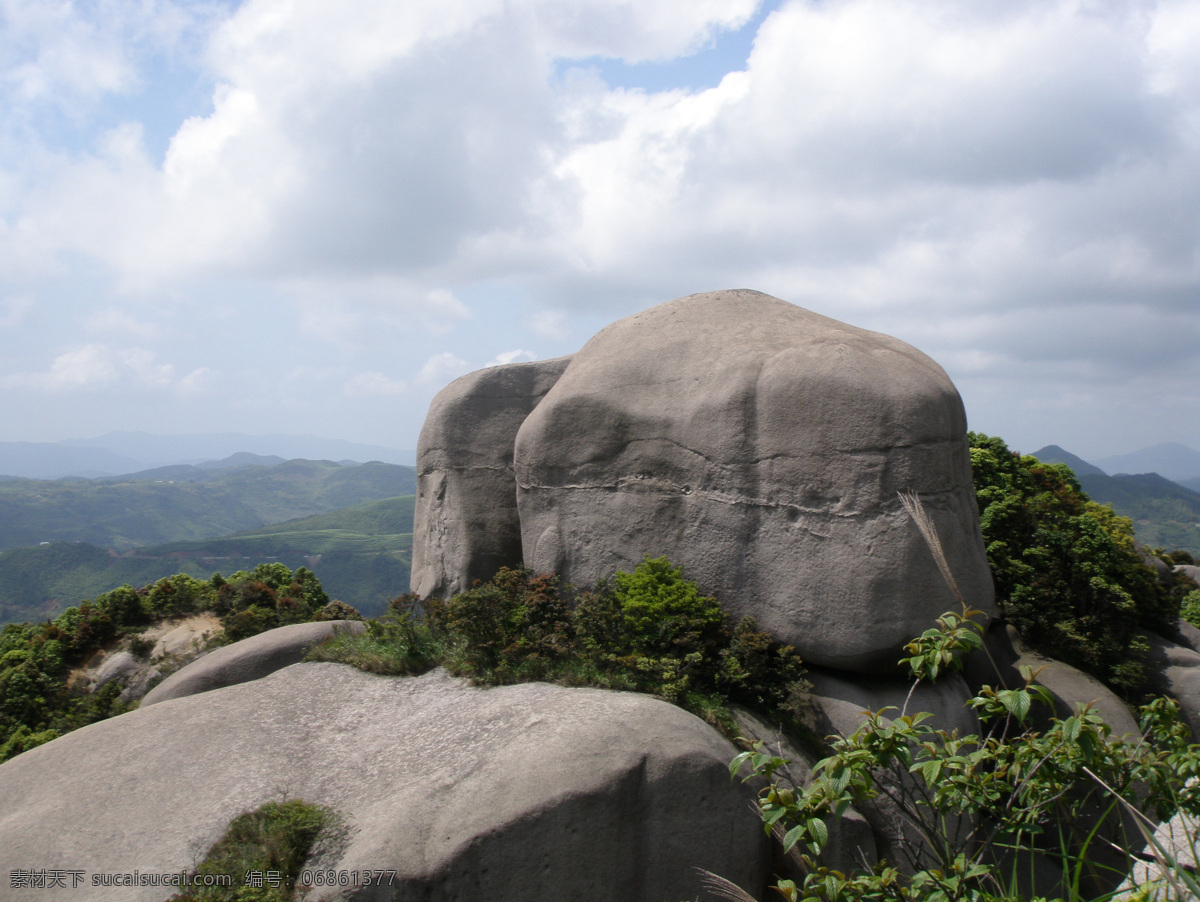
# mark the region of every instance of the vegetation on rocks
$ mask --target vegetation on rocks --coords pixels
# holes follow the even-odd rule
[[[860,730],[834,741],[831,754],[817,764],[808,786],[790,785],[779,776],[785,762],[758,743],[732,761],[730,773],[765,779],[758,806],[766,829],[780,836],[803,876],[778,882],[776,889],[788,902],[849,902],[862,899],[931,902],[1027,899],[1031,874],[1056,875],[1056,892],[1069,899],[1107,898],[1129,871],[1129,852],[1146,844],[1154,824],[1141,811],[1163,820],[1177,810],[1200,815],[1200,745],[1192,743],[1175,702],[1160,698],[1140,708],[1141,736],[1118,737],[1088,705],[1066,718],[1047,716],[1048,727],[1037,729],[1039,706],[1053,712],[1048,692],[1034,683],[1037,674],[1023,668],[1024,686],[984,686],[971,702],[980,717],[981,734],[960,735],[935,728],[929,714],[888,709],[867,713]],[[907,829],[906,862],[866,862],[848,873],[826,867],[820,858],[829,841],[828,824],[851,805],[884,798]],[[963,616],[947,615],[935,631],[910,644],[906,663],[917,681],[960,667],[963,655],[981,645],[980,627],[965,609]],[[752,898],[732,886],[724,898]],[[1167,868],[1175,878],[1195,881],[1179,868]]]
[[[0,762],[84,725],[124,712],[132,706],[119,698],[123,686],[112,680],[94,693],[68,684],[69,673],[100,649],[124,640],[136,658],[150,653],[149,643],[139,635],[148,626],[165,618],[211,611],[220,617],[225,632],[213,640],[216,645],[238,640],[279,626],[313,620],[357,618],[357,613],[339,602],[330,602],[315,575],[303,568],[293,571],[278,562],[203,581],[182,573],[136,589],[126,585],[70,608],[51,621],[35,624],[7,624],[0,633]]]
[[[618,573],[612,581],[580,593],[560,586],[555,576],[503,568],[494,579],[448,600],[420,600],[411,595],[396,599],[389,614],[368,623],[365,635],[339,635],[310,651],[310,660],[338,660],[380,673],[418,673],[439,665],[484,686],[536,680],[649,693],[679,704],[727,731],[732,728],[726,705],[739,702],[787,718],[806,687],[801,659],[792,648],[775,641],[749,618],[730,626],[715,598],[705,596],[664,559],[647,559],[631,573]]]
[[[981,515],[981,526],[1001,613],[1036,650],[1093,674],[1128,698],[1135,697],[1145,682],[1144,658],[1148,648],[1136,635],[1143,628],[1169,636],[1174,633],[1183,593],[1159,582],[1140,557],[1134,542],[1132,521],[1089,499],[1068,467],[1013,453],[1000,438],[970,433],[973,476]]]
[[[338,825],[337,814],[330,809],[298,799],[280,802],[270,802],[235,818],[192,875],[192,879],[202,884],[208,878],[213,878],[211,886],[194,886],[171,898],[171,902],[288,902],[295,898],[302,867],[322,831]]]

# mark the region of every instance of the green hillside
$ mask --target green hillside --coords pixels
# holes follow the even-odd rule
[[[329,595],[372,615],[383,612],[389,599],[408,590],[410,572],[414,495],[366,502],[355,506],[206,541],[175,542],[118,553],[86,543],[58,543],[0,551],[0,623],[45,619],[72,605],[123,584],[142,585],[181,572],[205,579],[215,572],[228,573],[251,568],[264,561],[277,561],[294,570],[306,566],[317,574]]]
[[[1148,545],[1169,550],[1181,549],[1200,556],[1200,494],[1154,473],[1148,474],[1080,477],[1081,485],[1095,501],[1112,505],[1117,512],[1132,519],[1138,539]]]
[[[1194,555],[1200,555],[1200,493],[1155,473],[1111,475],[1052,444],[1031,455],[1046,463],[1065,463],[1074,471],[1082,487],[1092,500],[1102,504],[1110,504],[1116,513],[1133,520],[1137,540],[1149,546],[1168,550],[1184,550]]]
[[[258,465],[204,473],[204,479],[147,479],[141,474],[109,479],[0,480],[0,549],[39,545],[45,542],[80,542],[121,551],[179,541],[200,540],[249,530],[279,522],[415,492],[415,471],[409,467],[378,463],[344,465],[328,461],[293,460],[269,466]]]

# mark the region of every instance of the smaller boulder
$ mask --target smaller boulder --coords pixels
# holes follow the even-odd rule
[[[106,657],[95,671],[89,674],[89,692],[96,692],[107,683],[115,679],[126,681],[139,670],[140,664],[129,651],[119,651]]]
[[[1193,736],[1200,736],[1200,653],[1186,646],[1174,643],[1154,633],[1145,632],[1140,634],[1150,646],[1146,661],[1149,684],[1154,692],[1175,698],[1179,702],[1182,719],[1192,730]]]
[[[848,807],[841,817],[829,817],[826,822],[830,839],[821,854],[822,865],[847,873],[879,859],[871,824],[855,807]],[[773,728],[757,715],[747,709],[735,707],[732,712],[743,737],[751,741],[761,741],[766,750],[786,760],[788,764],[774,772],[781,784],[790,788],[799,788],[811,783],[813,769],[820,757],[794,744],[780,729]],[[772,831],[772,871],[782,878],[802,882],[804,870],[796,849],[785,853],[782,844],[785,831],[777,824]],[[766,783],[760,779],[750,782],[755,790],[761,789]]]
[[[888,719],[925,712],[934,716],[926,722],[934,728],[966,735],[979,732],[979,721],[967,704],[971,694],[962,678],[956,674],[945,675],[936,683],[921,682],[914,689],[911,681],[880,677],[861,677],[854,679],[830,671],[813,668],[807,676],[812,685],[809,727],[820,735],[850,736],[867,720],[867,713],[895,709],[884,714]],[[918,831],[908,823],[897,806],[884,793],[860,805],[861,812],[871,826],[879,854],[894,866],[910,872],[931,863],[926,854],[928,846]],[[903,794],[915,787],[914,779],[906,773],[900,775],[892,787]],[[964,837],[974,826],[967,817],[961,823],[944,825]]]
[[[365,629],[363,622],[342,620],[294,624],[274,629],[218,649],[194,661],[170,676],[147,694],[140,705],[144,708],[159,702],[259,679],[302,660],[310,647],[339,632],[362,633]]]
[[[1050,692],[1054,708],[1052,715],[1064,719],[1074,714],[1079,706],[1089,704],[1112,727],[1114,736],[1137,735],[1139,731],[1137,721],[1128,706],[1100,681],[1070,665],[1040,655],[1025,645],[1014,627],[1002,622],[995,622],[984,637],[985,647],[967,659],[963,674],[974,693],[985,685],[1001,688],[1015,688],[1025,685],[1020,673],[1020,667],[1027,666],[1037,673],[1036,682]],[[1051,715],[1042,708],[1034,712],[1034,724],[1039,730],[1047,727]]]

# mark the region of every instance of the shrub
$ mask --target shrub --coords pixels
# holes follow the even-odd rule
[[[309,855],[320,833],[336,825],[340,821],[332,809],[298,800],[271,802],[236,817],[196,869],[192,876],[232,877],[232,886],[194,887],[172,897],[172,902],[288,902],[295,897],[294,891],[301,867]]]
[[[972,701],[985,732],[965,737],[933,728],[926,713],[867,712],[863,725],[850,737],[833,739],[832,754],[817,764],[809,786],[784,785],[776,775],[786,762],[755,743],[730,763],[733,776],[748,768],[749,776],[767,780],[759,796],[759,810],[768,831],[781,831],[785,850],[798,849],[802,881],[781,880],[776,889],[787,900],[895,899],[900,900],[1014,900],[1022,898],[1014,863],[1037,853],[1060,863],[1063,889],[1073,898],[1103,893],[1117,885],[1128,871],[1128,857],[1111,861],[1111,850],[1132,850],[1146,843],[1141,832],[1130,828],[1125,809],[1151,812],[1163,819],[1179,808],[1193,815],[1200,812],[1200,745],[1192,744],[1175,702],[1161,698],[1141,708],[1142,737],[1119,739],[1088,705],[1066,718],[1051,717],[1045,732],[1032,728],[1036,706],[1052,707],[1048,693],[1034,683],[1034,673],[1023,667],[1024,686],[1013,688],[984,687]],[[848,805],[885,795],[911,831],[907,862],[883,862],[845,874],[823,867],[820,857],[828,842],[828,819],[842,816]],[[957,667],[963,652],[978,644],[980,628],[965,610],[963,616],[946,615],[936,628],[910,644],[907,664],[916,679]],[[963,813],[972,813],[974,820],[961,830]],[[1103,864],[1097,851],[1109,852],[1111,864]]]
[[[1134,543],[1132,522],[1089,500],[1068,467],[1012,453],[1001,439],[970,433],[971,459],[982,530],[1000,611],[1037,650],[1094,674],[1126,697],[1135,697],[1144,682],[1145,645],[1136,639],[1137,629],[1144,628],[1171,635],[1179,614],[1179,600],[1158,583],[1153,572],[1141,561]]]
[[[631,690],[653,694],[687,708],[721,729],[732,731],[732,719],[725,707],[732,702],[747,704],[783,719],[794,720],[793,706],[804,684],[802,663],[794,650],[775,641],[748,618],[731,631],[715,598],[705,596],[664,559],[650,559],[585,593],[564,592],[555,576],[502,568],[493,580],[447,600],[421,601],[411,594],[395,600],[387,616],[368,622],[368,635],[337,637],[310,652],[309,660],[337,660],[378,673],[420,673],[439,663],[483,686],[544,679],[564,685]]]

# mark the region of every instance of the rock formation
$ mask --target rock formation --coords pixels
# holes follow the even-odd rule
[[[309,648],[339,632],[361,633],[366,628],[362,622],[340,620],[302,623],[276,628],[215,650],[184,666],[146,694],[140,705],[144,707],[168,700],[259,679],[303,659]]]
[[[513,468],[513,447],[520,424],[561,375],[571,358],[490,367],[452,382],[435,397],[421,431],[417,454],[418,487],[415,517],[421,528],[415,529],[412,559],[412,589],[423,597],[452,595],[469,587],[476,579],[489,580],[500,567],[519,565],[522,557]]]
[[[463,463],[420,467],[412,586],[420,594],[447,594],[503,563],[556,572],[567,582],[586,586],[621,569],[632,570],[645,556],[667,556],[737,618],[747,614],[814,663],[847,670],[886,671],[894,667],[899,647],[956,604],[924,542],[899,501],[898,492],[916,492],[936,523],[959,587],[974,606],[992,614],[992,587],[978,526],[962,402],[946,374],[929,358],[898,340],[843,324],[758,292],[739,290],[686,296],[604,328],[569,360],[546,362],[545,395],[494,392],[514,368],[496,368],[456,382],[434,403],[422,437],[424,453],[445,443],[432,439],[459,430],[457,410],[474,411],[466,420],[492,421],[492,394],[499,394],[495,430],[473,430],[457,455],[491,474],[478,492],[469,478],[452,483],[442,472],[463,470]],[[521,418],[511,458],[516,481],[507,482],[507,438]],[[513,496],[520,529],[519,553],[511,532]],[[496,511],[505,528],[496,530],[481,511]]]
[[[36,902],[62,899],[160,902],[173,891],[160,886],[92,887],[94,874],[163,874],[190,870],[238,813],[285,796],[334,807],[345,821],[345,834],[307,867],[340,871],[395,870],[396,885],[358,888],[317,887],[306,899],[488,900],[575,899],[654,902],[698,896],[699,878],[692,867],[705,867],[757,890],[767,878],[768,846],[747,787],[729,779],[728,763],[735,749],[698,718],[650,696],[533,684],[476,690],[438,670],[417,678],[375,677],[339,664],[296,664],[260,680],[164,702],[80,729],[0,765],[0,873],[31,868],[82,870],[85,884],[74,889],[21,889],[14,898]]]

